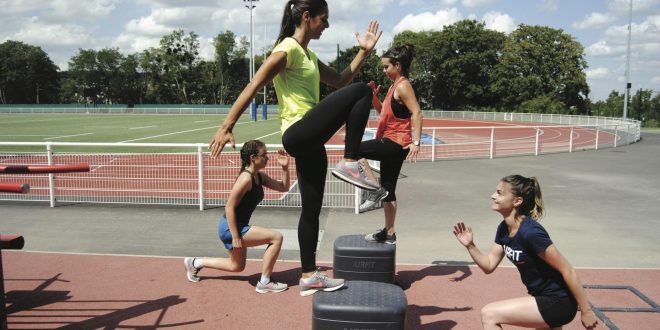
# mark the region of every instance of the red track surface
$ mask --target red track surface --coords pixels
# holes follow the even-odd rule
[[[312,320],[312,297],[300,297],[297,284],[300,274],[299,263],[277,262],[273,276],[276,280],[290,284],[290,290],[277,294],[256,294],[254,286],[259,277],[261,262],[249,261],[244,272],[237,274],[206,270],[201,273],[202,282],[192,284],[186,280],[181,258],[111,256],[3,251],[9,329],[63,328],[68,329],[123,328],[248,329],[310,329]],[[491,275],[484,275],[478,268],[463,266],[425,266],[397,265],[397,279],[407,296],[406,329],[481,329],[479,311],[487,302],[526,295],[515,268],[501,267]],[[659,270],[578,269],[583,284],[631,285],[655,302],[660,300]],[[649,308],[644,302],[626,290],[587,289],[592,304],[598,307]],[[621,329],[656,329],[660,321],[660,312],[605,312],[606,316]],[[563,329],[581,329],[578,317]],[[608,329],[601,323],[596,329]]]

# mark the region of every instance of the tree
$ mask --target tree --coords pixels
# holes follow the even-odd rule
[[[501,106],[507,109],[516,109],[522,102],[546,95],[561,102],[569,108],[580,114],[586,113],[589,89],[584,71],[587,66],[582,45],[571,36],[558,29],[541,26],[530,26],[522,24],[509,35],[505,43],[502,57],[496,71],[496,79],[493,88],[502,100]]]
[[[45,52],[39,47],[29,45],[19,42],[10,40],[0,44],[0,103],[53,103],[58,101],[58,96],[60,85],[58,75],[59,68],[53,63]]]
[[[86,49],[79,49],[78,53],[72,57],[69,63],[69,69],[62,90],[62,99],[70,102],[91,103],[95,104],[102,103],[120,103],[133,104],[138,98],[138,76],[137,69],[138,63],[135,55],[123,56],[117,48],[106,48],[100,50]]]
[[[444,28],[439,34],[438,47],[435,51],[438,75],[434,87],[434,93],[438,98],[434,106],[455,110],[461,109],[467,106],[484,107],[492,105],[497,99],[490,87],[495,74],[495,68],[500,60],[506,37],[503,33],[491,30],[485,28],[485,23],[481,23],[474,20],[462,20]]]

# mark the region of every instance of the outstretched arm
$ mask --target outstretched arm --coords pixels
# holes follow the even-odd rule
[[[545,251],[539,253],[539,257],[551,266],[560,272],[569,289],[575,298],[579,306],[581,313],[581,322],[586,329],[591,329],[595,327],[598,321],[590,306],[584,290],[577,274],[573,267],[564,257],[555,246],[553,243],[552,245],[548,246]]]
[[[476,246],[473,241],[473,236],[471,227],[466,225],[462,222],[458,222],[454,227],[453,233],[461,244],[466,247],[470,255],[477,265],[487,274],[492,273],[500,263],[504,255],[504,250],[500,245],[496,244],[493,245],[489,254],[487,255],[481,252]]]
[[[211,151],[211,157],[216,158],[222,151],[228,142],[232,148],[235,148],[235,142],[233,134],[233,127],[259,90],[285,68],[288,55],[284,52],[274,52],[269,56],[256,73],[252,80],[243,90],[232,106],[224,121],[219,128],[209,143],[209,147]]]

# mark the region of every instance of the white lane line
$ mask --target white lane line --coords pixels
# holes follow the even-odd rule
[[[208,122],[211,120],[202,120],[198,121],[194,121],[194,123],[201,123]]]
[[[139,129],[150,128],[157,127],[156,125],[152,125],[150,126],[134,127],[129,128],[129,130]]]
[[[260,140],[260,139],[268,137],[273,135],[281,133],[279,132],[281,131],[276,131],[276,132],[269,134],[259,137],[256,138],[256,140]]]
[[[124,143],[137,141],[151,139],[166,136],[179,134],[197,131],[204,130],[212,129],[216,129],[219,127],[217,126],[211,126],[213,127],[208,127],[189,130],[175,132],[157,135],[153,136],[149,136],[141,138],[134,139],[128,140],[120,141],[117,143]],[[251,122],[240,122],[242,123],[238,123],[235,125],[240,125],[249,123]]]
[[[91,135],[95,133],[80,133],[82,134],[67,135],[63,136],[59,136],[53,137],[43,138],[43,140],[48,140],[64,138],[71,137],[75,137],[80,136]]]

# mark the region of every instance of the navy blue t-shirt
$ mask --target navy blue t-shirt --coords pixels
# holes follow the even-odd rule
[[[498,227],[495,239],[495,243],[502,245],[506,256],[518,269],[522,280],[530,295],[540,296],[566,297],[571,295],[563,278],[559,272],[538,256],[538,254],[546,250],[549,246],[553,244],[548,234],[541,224],[532,218],[526,217],[521,223],[517,232],[513,237],[509,237],[508,228],[504,220],[501,222]]]

